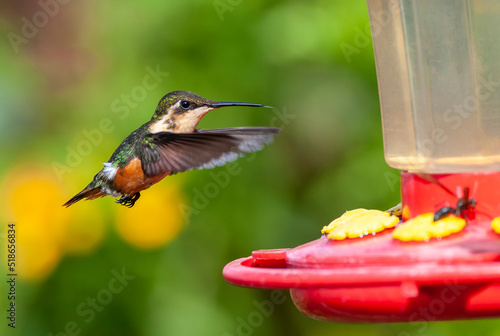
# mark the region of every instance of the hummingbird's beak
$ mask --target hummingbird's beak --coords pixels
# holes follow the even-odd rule
[[[271,106],[267,106],[260,104],[255,103],[235,102],[229,102],[221,101],[219,102],[215,102],[209,105],[210,107],[217,108],[229,106],[240,106],[259,107],[272,108]]]

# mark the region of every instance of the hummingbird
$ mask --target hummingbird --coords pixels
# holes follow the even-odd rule
[[[151,119],[134,131],[121,143],[101,169],[87,186],[63,205],[67,207],[83,199],[91,200],[108,195],[117,198],[116,203],[132,208],[140,196],[140,191],[147,189],[167,176],[194,169],[210,169],[230,162],[245,154],[260,150],[265,145],[271,143],[282,129],[271,127],[242,127],[215,129],[196,129],[197,124],[208,112],[222,107],[237,106],[262,107],[271,108],[257,103],[251,103],[210,100],[188,91],[173,91],[161,98]]]

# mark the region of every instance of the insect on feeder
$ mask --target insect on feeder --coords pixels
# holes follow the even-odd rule
[[[492,0],[368,0],[380,95],[386,161],[390,166],[401,170],[402,209],[397,218],[387,212],[360,209],[348,212],[325,228],[320,238],[295,248],[253,251],[252,256],[233,261],[224,268],[223,275],[228,282],[245,287],[289,289],[295,305],[305,315],[317,319],[347,322],[405,322],[447,320],[500,316],[500,236],[497,232],[500,221],[500,56],[500,2]]]

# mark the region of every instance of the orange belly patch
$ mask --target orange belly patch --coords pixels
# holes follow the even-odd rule
[[[143,171],[141,166],[141,162],[139,158],[135,158],[129,162],[126,166],[122,168],[118,168],[114,180],[113,184],[115,189],[119,192],[124,195],[132,195],[148,188],[162,179],[170,173],[168,172],[162,174],[154,176],[146,176]]]

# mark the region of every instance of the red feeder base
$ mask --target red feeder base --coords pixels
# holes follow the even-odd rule
[[[290,289],[292,299],[299,310],[305,315],[316,319],[343,322],[405,322],[465,319],[500,316],[500,237],[491,228],[491,219],[500,215],[500,173],[475,174],[434,175],[437,181],[460,196],[466,186],[470,189],[470,196],[477,204],[474,218],[462,232],[446,238],[424,242],[402,242],[392,239],[392,229],[373,236],[334,242],[324,237],[292,249],[254,251],[251,257],[236,260],[226,265],[223,271],[224,278],[231,284],[248,287]],[[443,191],[441,186],[409,173],[402,173],[403,206],[407,206],[406,214],[416,215],[426,212],[433,212],[446,205],[454,206],[458,199]]]

